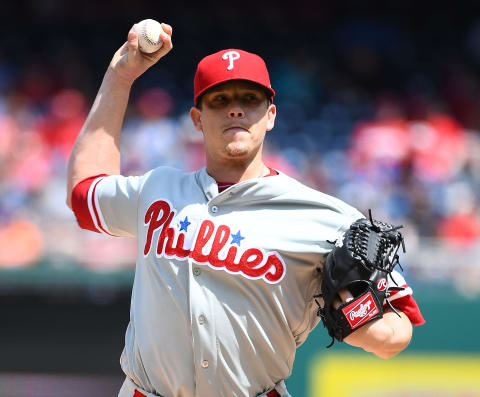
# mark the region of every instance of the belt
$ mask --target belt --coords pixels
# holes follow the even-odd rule
[[[280,397],[280,394],[274,389],[269,392],[268,392],[266,396],[269,397]],[[144,394],[137,390],[135,390],[133,397],[146,397]]]

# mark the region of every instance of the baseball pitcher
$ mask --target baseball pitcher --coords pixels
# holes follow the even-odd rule
[[[405,280],[395,268],[403,241],[400,228],[365,216],[344,202],[308,187],[263,163],[262,149],[265,136],[274,126],[277,110],[266,64],[258,55],[237,49],[223,50],[203,58],[198,64],[194,80],[194,97],[190,115],[194,126],[205,139],[206,167],[190,173],[162,166],[139,176],[120,176],[120,134],[131,87],[134,81],[172,49],[172,27],[163,23],[162,48],[151,54],[139,52],[137,35],[132,28],[125,44],[115,53],[70,157],[68,175],[68,203],[82,228],[109,235],[137,238],[138,249],[130,315],[121,362],[126,378],[118,397],[139,397],[290,396],[283,381],[291,375],[296,350],[320,321],[334,340],[344,341],[386,359],[405,349],[411,339],[412,325],[423,323],[423,318]]]

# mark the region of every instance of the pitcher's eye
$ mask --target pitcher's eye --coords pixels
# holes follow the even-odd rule
[[[216,108],[225,106],[228,104],[229,100],[228,96],[224,94],[219,93],[214,95],[209,98],[207,102],[209,107]]]
[[[215,102],[224,102],[228,99],[227,98],[225,95],[221,94],[217,95],[215,95],[212,100]]]
[[[257,102],[261,100],[259,96],[260,95],[258,95],[254,93],[248,93],[243,96],[244,101],[248,102],[249,103]]]

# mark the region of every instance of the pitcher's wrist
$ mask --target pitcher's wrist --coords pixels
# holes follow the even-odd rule
[[[136,79],[136,76],[131,75],[124,73],[122,73],[109,66],[105,74],[104,79],[104,83],[110,84],[114,84],[118,86],[122,86],[127,89],[130,89]]]

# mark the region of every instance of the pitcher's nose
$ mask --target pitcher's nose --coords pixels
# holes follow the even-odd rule
[[[228,115],[229,118],[244,118],[245,116],[244,110],[239,107],[235,106],[236,107],[233,107],[229,110]]]

